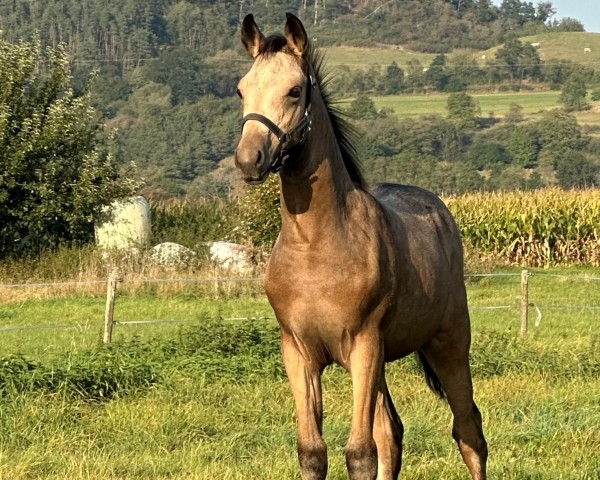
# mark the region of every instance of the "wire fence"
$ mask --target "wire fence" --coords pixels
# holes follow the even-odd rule
[[[192,320],[174,318],[162,319],[115,320],[114,315],[118,284],[212,284],[217,286],[228,283],[262,283],[264,277],[194,277],[172,278],[148,278],[124,279],[120,277],[117,272],[113,272],[107,280],[100,280],[4,284],[0,284],[0,289],[25,289],[70,287],[74,289],[92,285],[107,285],[107,297],[105,313],[104,343],[110,343],[112,339],[112,330],[114,326],[139,325],[162,323],[184,323]],[[512,309],[521,313],[521,334],[526,335],[528,328],[530,307],[534,309],[536,314],[535,325],[539,327],[542,317],[542,310],[600,310],[600,304],[563,304],[537,303],[530,299],[529,290],[529,277],[560,279],[572,281],[591,282],[600,281],[600,276],[581,274],[556,274],[541,272],[532,272],[528,270],[517,272],[478,273],[465,275],[465,280],[473,280],[491,278],[514,277],[520,277],[521,283],[520,302],[516,302],[499,305],[469,305],[469,311],[487,311]],[[59,324],[0,325],[0,332],[58,329],[82,329],[81,325],[77,324],[59,323]],[[229,321],[275,320],[275,315],[263,316],[238,316],[220,320]]]

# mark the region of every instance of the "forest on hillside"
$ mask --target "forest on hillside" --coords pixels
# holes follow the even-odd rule
[[[112,137],[112,156],[122,163],[134,162],[145,181],[144,194],[161,198],[178,195],[197,197],[228,194],[228,181],[209,175],[223,159],[233,154],[240,127],[239,101],[234,94],[238,80],[249,65],[239,41],[239,21],[246,13],[253,12],[265,32],[281,31],[285,10],[300,15],[317,46],[340,44],[359,46],[383,44],[401,45],[412,50],[437,54],[429,65],[416,60],[403,64],[380,65],[365,70],[341,68],[329,87],[339,95],[357,97],[348,108],[362,133],[357,144],[369,179],[411,182],[448,193],[477,189],[526,188],[558,184],[566,187],[599,184],[600,147],[597,140],[567,112],[547,113],[542,120],[526,121],[516,104],[504,118],[483,118],[466,92],[480,86],[501,90],[525,90],[533,88],[584,90],[600,83],[599,72],[588,66],[567,62],[542,62],[534,46],[519,41],[516,37],[550,31],[583,31],[582,23],[575,19],[557,19],[551,2],[504,1],[497,7],[489,0],[442,0],[400,1],[348,0],[308,1],[262,0],[230,2],[213,1],[139,0],[108,1],[88,0],[13,0],[0,3],[0,41],[10,44],[36,39],[45,47],[64,48],[71,69],[75,94],[90,91],[98,119],[116,132]],[[449,93],[448,114],[401,120],[391,112],[375,110],[369,95],[439,92]],[[492,68],[483,69],[465,49],[484,49],[500,44]],[[557,146],[554,132],[561,131],[562,145]],[[585,99],[575,109],[590,106]]]

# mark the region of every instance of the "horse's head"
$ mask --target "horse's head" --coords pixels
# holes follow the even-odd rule
[[[308,48],[308,40],[306,32],[300,20],[288,12],[284,36],[276,35],[265,37],[260,30],[251,14],[245,17],[242,24],[241,35],[242,42],[254,61],[250,71],[239,81],[238,94],[242,98],[243,110],[243,125],[241,137],[235,153],[235,163],[246,182],[254,184],[262,183],[271,171],[277,171],[281,166],[283,161],[293,148],[303,143],[311,127],[310,109],[311,91],[314,85],[314,75],[307,74],[310,70],[307,60]]]

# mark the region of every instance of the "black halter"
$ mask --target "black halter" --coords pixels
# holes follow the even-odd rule
[[[254,120],[259,122],[266,126],[279,140],[280,146],[279,150],[270,168],[271,172],[276,173],[283,167],[284,163],[290,156],[294,148],[303,145],[312,127],[311,106],[312,108],[312,91],[316,86],[316,79],[311,65],[309,63],[308,72],[308,86],[306,94],[306,98],[304,114],[301,120],[290,131],[285,132],[269,119],[261,114],[255,113],[248,113],[242,120],[242,129],[246,122],[250,120]],[[293,139],[297,139],[296,143]]]

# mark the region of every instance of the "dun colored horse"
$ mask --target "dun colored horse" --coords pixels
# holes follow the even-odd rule
[[[304,480],[324,480],[328,470],[327,449],[321,434],[323,417],[321,375],[325,367],[335,362],[350,372],[353,385],[353,411],[350,435],[345,448],[346,465],[351,480],[398,479],[401,467],[403,426],[392,401],[384,375],[385,364],[417,351],[430,387],[446,398],[454,416],[452,434],[473,480],[486,479],[487,446],[482,429],[482,418],[474,400],[468,357],[470,345],[470,323],[463,276],[463,258],[461,240],[453,218],[441,200],[433,194],[416,187],[385,183],[369,188],[365,182],[348,136],[348,126],[331,104],[323,83],[321,56],[310,47],[305,28],[295,16],[288,14],[284,35],[264,36],[250,14],[242,21],[241,40],[254,61],[250,71],[240,80],[238,92],[243,102],[243,129],[234,160],[246,183],[259,184],[272,172],[279,172],[282,226],[265,274],[265,289],[280,325],[282,355],[296,405],[300,470]]]

